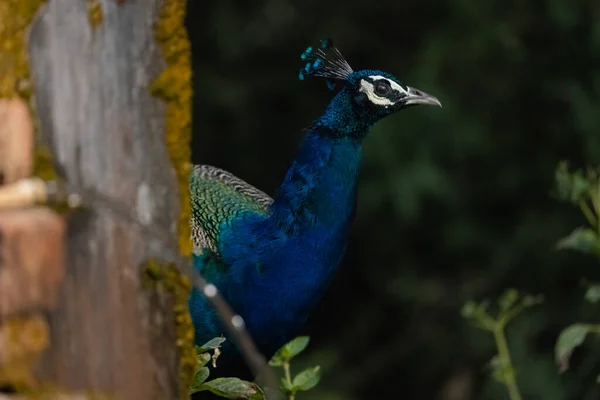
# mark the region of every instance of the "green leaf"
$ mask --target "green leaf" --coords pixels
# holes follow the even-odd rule
[[[583,176],[581,172],[578,172],[572,175],[571,200],[573,203],[577,203],[581,200],[585,198],[586,193],[590,190],[590,182]]]
[[[285,361],[278,352],[270,359],[269,364],[270,366],[279,367],[283,365]]]
[[[294,391],[306,391],[311,389],[317,385],[320,379],[320,366],[315,366],[317,367],[308,368],[301,372],[295,376],[292,382],[292,386]]]
[[[260,400],[264,399],[264,392],[254,383],[244,381],[238,378],[218,378],[211,381],[206,382],[200,386],[198,391],[202,391],[207,390],[221,397],[233,399],[241,399]]]
[[[585,299],[590,302],[592,303],[596,303],[600,301],[600,284],[593,284],[588,287],[588,288],[585,295]]]
[[[576,229],[568,236],[560,240],[557,244],[557,249],[569,249],[579,251],[585,253],[589,253],[593,251],[597,251],[599,247],[599,243],[597,233],[591,229],[581,227]]]
[[[204,353],[217,348],[226,340],[224,337],[215,337],[207,342],[203,345],[199,347],[200,346],[195,346],[197,354],[198,353]]]
[[[207,367],[203,367],[198,370],[198,371],[194,377],[194,379],[190,388],[190,394],[197,393],[195,392],[201,391],[200,387],[206,380],[209,376],[210,372],[208,368]]]
[[[569,360],[571,355],[575,348],[583,343],[587,335],[592,331],[598,329],[597,326],[579,323],[571,325],[563,330],[560,334],[555,347],[555,360],[559,367],[559,371],[563,372],[567,370],[569,366]]]
[[[523,297],[523,305],[526,307],[530,307],[541,304],[544,300],[544,296],[540,294],[536,295],[527,295]]]
[[[471,319],[475,325],[482,329],[490,330],[494,328],[495,321],[486,311],[490,304],[489,300],[485,300],[478,304],[472,301],[465,303],[461,310],[462,317],[466,319]]]
[[[461,311],[462,316],[465,318],[473,318],[478,320],[483,319],[489,316],[486,311],[490,304],[489,300],[485,300],[478,304],[472,301],[465,303]]]
[[[502,312],[505,312],[511,309],[517,301],[519,297],[519,292],[515,289],[511,288],[506,290],[499,298],[498,303]]]
[[[198,366],[201,367],[205,366],[211,359],[211,355],[208,353],[199,353],[201,354],[197,354],[196,358],[197,360]]]
[[[294,339],[286,344],[278,350],[268,363],[272,366],[281,366],[285,362],[287,362],[300,353],[306,348],[309,342],[309,336],[301,336]]]
[[[583,199],[590,188],[590,181],[586,179],[581,171],[577,171],[570,173],[568,169],[568,164],[565,162],[560,162],[555,172],[556,190],[557,195],[560,199],[569,201],[576,204]]]

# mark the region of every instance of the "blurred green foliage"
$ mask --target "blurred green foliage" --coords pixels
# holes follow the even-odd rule
[[[219,397],[237,399],[260,400],[264,400],[265,396],[263,391],[256,383],[245,381],[236,377],[224,377],[208,380],[211,371],[207,365],[212,361],[212,366],[217,367],[218,358],[220,354],[220,345],[226,340],[221,337],[216,337],[201,346],[195,346],[196,354],[196,369],[192,383],[190,387],[190,394],[202,392],[209,392]]]
[[[208,380],[211,370],[206,366],[212,359],[213,367],[218,368],[217,363],[220,352],[220,345],[226,340],[221,337],[216,337],[201,346],[195,346],[197,363],[193,381],[190,388],[190,394],[207,391],[219,397],[226,398],[256,400],[272,399],[273,393],[267,396],[268,390],[264,390],[255,383],[243,380],[236,377],[224,377]],[[320,366],[309,367],[292,377],[291,368],[291,360],[297,356],[305,350],[309,342],[309,336],[300,336],[285,344],[274,354],[269,362],[270,367],[280,367],[283,372],[280,387],[273,390],[280,390],[288,400],[296,400],[297,392],[306,392],[316,387],[320,380]]]
[[[600,175],[596,169],[588,168],[586,175],[580,169],[570,173],[567,162],[560,162],[555,173],[556,185],[555,192],[557,198],[577,205],[587,220],[590,227],[579,227],[567,236],[558,241],[557,248],[571,250],[596,256],[600,261],[600,180]],[[543,299],[539,296],[525,296],[519,302],[519,292],[513,288],[503,293],[497,301],[499,310],[497,318],[492,317],[488,311],[490,303],[487,299],[479,304],[470,300],[462,307],[462,315],[481,329],[489,331],[493,334],[498,352],[489,363],[493,378],[506,386],[511,400],[521,400],[522,398],[516,379],[516,368],[512,361],[505,331],[509,323],[526,308],[541,303]],[[575,348],[582,345],[589,334],[600,334],[600,324],[574,323],[561,331],[555,346],[555,360],[561,372],[565,372],[569,367],[570,358]],[[589,284],[584,298],[591,303],[596,303],[600,298],[600,284]],[[596,380],[600,385],[600,374]]]
[[[581,170],[569,172],[567,162],[561,162],[556,172],[557,190],[557,195],[561,200],[566,200],[578,206],[587,220],[589,227],[578,227],[570,234],[558,242],[557,248],[572,250],[595,256],[600,262],[600,178],[599,169],[588,168],[585,176]],[[600,334],[600,323],[574,323],[563,330],[560,334],[555,347],[555,359],[562,373],[568,369],[571,355],[576,347],[581,345],[589,334]],[[595,304],[600,298],[600,285],[596,283],[586,283],[587,287],[584,298],[589,302]],[[596,383],[600,383],[600,375],[598,375]]]
[[[307,0],[207,1],[189,0],[188,23],[194,59],[194,161],[221,166],[271,194],[283,178],[303,131],[332,97],[322,82],[296,80],[302,50],[324,37],[331,37],[354,68],[379,68],[395,74],[406,83],[439,97],[445,107],[440,110],[413,108],[380,122],[366,140],[357,216],[345,262],[306,332],[311,334],[312,346],[297,360],[298,368],[320,364],[322,379],[311,397],[326,400],[389,398],[457,400],[462,399],[508,399],[505,388],[492,380],[483,365],[497,353],[493,338],[469,327],[460,316],[461,306],[471,298],[497,298],[507,287],[544,295],[544,303],[511,322],[506,332],[523,399],[584,400],[600,397],[596,377],[600,370],[600,345],[594,340],[572,353],[568,372],[558,374],[553,351],[559,333],[572,322],[597,320],[597,306],[586,302],[583,278],[599,282],[600,272],[594,258],[574,252],[556,251],[556,242],[586,221],[578,209],[563,206],[552,194],[555,166],[565,158],[575,167],[600,163],[600,2],[589,0],[508,1],[403,1]]]
[[[280,348],[270,360],[269,364],[274,367],[281,367],[283,371],[283,376],[281,380],[283,390],[288,396],[288,400],[295,400],[297,392],[304,392],[312,389],[320,382],[320,366],[309,367],[297,374],[292,379],[291,366],[291,360],[305,350],[309,342],[309,336],[299,336]]]
[[[499,298],[497,302],[497,317],[491,316],[489,312],[490,301],[484,301],[478,304],[472,301],[467,302],[462,309],[462,313],[463,317],[473,322],[475,326],[492,333],[494,338],[498,353],[487,363],[493,378],[506,386],[511,400],[523,400],[516,381],[516,369],[511,359],[510,351],[506,337],[506,328],[510,322],[527,308],[540,304],[543,300],[543,296],[536,296],[526,295],[521,297],[516,289],[507,289]]]

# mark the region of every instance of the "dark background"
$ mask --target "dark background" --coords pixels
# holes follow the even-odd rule
[[[595,379],[600,372],[600,347],[593,340],[575,354],[571,369],[559,375],[552,356],[559,330],[576,321],[598,321],[598,308],[584,301],[581,278],[600,279],[596,261],[584,255],[555,250],[555,241],[586,222],[576,209],[551,197],[556,164],[566,158],[573,166],[600,163],[600,2],[593,0],[509,1],[333,0],[189,1],[188,22],[194,61],[194,162],[212,164],[228,170],[272,195],[282,180],[304,129],[320,114],[332,95],[320,80],[298,81],[299,54],[322,38],[331,37],[354,69],[371,68],[386,70],[411,85],[439,97],[444,108],[415,107],[383,120],[366,139],[357,216],[347,254],[335,281],[306,331],[312,338],[310,350],[294,369],[319,363],[323,370],[322,382],[314,391],[298,395],[299,399],[508,399],[504,387],[490,379],[484,365],[496,353],[492,336],[469,325],[460,315],[461,304],[470,299],[494,298],[509,286],[546,297],[544,303],[520,316],[508,329],[512,356],[518,370],[518,382],[525,399],[597,399],[600,395]]]

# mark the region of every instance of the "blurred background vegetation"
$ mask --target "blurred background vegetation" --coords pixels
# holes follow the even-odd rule
[[[556,251],[555,242],[586,221],[577,209],[553,198],[554,170],[561,159],[575,166],[600,163],[600,2],[593,0],[505,1],[443,0],[435,1],[273,0],[189,0],[188,26],[193,49],[195,79],[193,162],[212,164],[228,170],[272,195],[282,180],[304,129],[317,117],[332,96],[321,81],[298,81],[299,54],[323,37],[330,37],[355,69],[375,67],[393,73],[406,83],[439,97],[444,109],[413,108],[378,123],[366,140],[357,216],[347,255],[335,281],[305,332],[311,335],[310,350],[297,366],[320,364],[323,372],[321,384],[303,397],[328,400],[379,399],[507,399],[506,388],[491,379],[484,366],[496,352],[491,335],[471,327],[459,314],[466,300],[494,299],[508,287],[544,296],[545,301],[517,318],[508,328],[509,342],[523,399],[597,399],[600,395],[595,377],[600,373],[600,345],[592,340],[575,352],[569,371],[559,375],[552,353],[559,332],[572,322],[598,322],[598,308],[584,301],[582,279],[600,280],[600,270],[595,259],[572,252]]]

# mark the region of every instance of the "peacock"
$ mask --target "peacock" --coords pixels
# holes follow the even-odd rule
[[[436,97],[408,86],[390,74],[379,70],[353,70],[330,40],[322,40],[319,46],[308,47],[301,57],[305,64],[299,73],[299,79],[318,77],[324,80],[329,88],[338,91],[319,118],[307,129],[291,166],[273,198],[228,172],[209,165],[194,165],[189,184],[192,206],[191,226],[194,250],[193,259],[195,268],[210,282],[214,284],[236,312],[243,317],[247,328],[262,353],[268,358],[281,346],[296,336],[324,293],[344,255],[351,225],[355,215],[362,143],[372,126],[383,118],[405,108],[420,104],[442,106]],[[217,315],[201,292],[193,290],[189,299],[189,307],[195,330],[195,342],[200,345],[215,337],[227,334]],[[230,339],[223,343],[217,369],[210,376],[222,376],[234,366],[241,363],[241,357]]]

